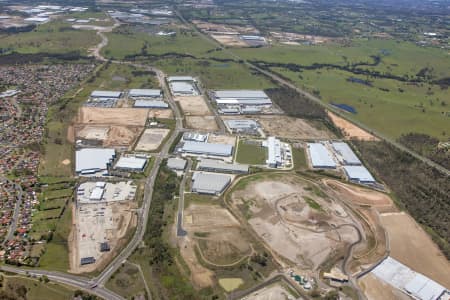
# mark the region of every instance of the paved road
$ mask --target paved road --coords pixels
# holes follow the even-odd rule
[[[14,273],[24,276],[40,277],[44,275],[48,277],[52,281],[72,286],[105,299],[112,300],[124,300],[124,298],[117,294],[104,288],[98,287],[91,289],[92,283],[86,278],[79,276],[50,271],[42,271],[30,269],[21,269],[16,267],[4,266],[0,266],[0,270],[3,271]]]
[[[11,240],[14,236],[14,232],[16,231],[18,217],[20,212],[20,210],[23,200],[23,191],[20,185],[15,183],[14,183],[8,179],[3,177],[0,177],[0,181],[5,181],[10,183],[14,185],[14,189],[18,190],[17,200],[15,206],[13,215],[11,221],[11,223],[8,229],[8,232],[4,239],[3,244],[4,245],[5,245],[7,241]]]

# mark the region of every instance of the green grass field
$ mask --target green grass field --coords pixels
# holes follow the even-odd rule
[[[450,133],[448,129],[450,122],[448,114],[449,101],[447,95],[448,91],[442,89],[436,85],[424,84],[413,85],[389,79],[369,79],[372,83],[372,87],[361,84],[348,82],[347,78],[356,76],[345,71],[331,70],[319,70],[303,71],[300,79],[298,73],[292,72],[285,69],[276,68],[272,69],[287,77],[299,86],[311,91],[318,90],[323,101],[327,103],[344,103],[352,106],[357,110],[357,114],[348,114],[348,116],[392,138],[397,138],[402,134],[412,132],[425,133],[445,141]],[[360,76],[361,79],[367,79]]]
[[[111,291],[115,292],[120,295],[127,299],[141,295],[146,295],[145,286],[141,275],[138,268],[132,264],[126,263],[119,268],[113,275],[106,284],[106,288],[110,289]]]
[[[39,279],[33,278],[29,278],[14,276],[3,276],[2,289],[5,293],[15,299],[39,300],[44,299],[66,299],[68,300],[73,299],[74,294],[74,290],[70,287],[60,284],[52,282],[40,282]]]
[[[109,42],[108,46],[101,51],[106,57],[118,59],[122,59],[129,55],[138,55],[142,54],[155,55],[161,55],[169,53],[174,53],[186,55],[191,55],[197,57],[212,57],[227,58],[229,56],[221,51],[215,51],[215,47],[211,43],[204,39],[195,32],[187,30],[176,30],[176,36],[158,36],[143,32],[139,32],[132,27],[122,27],[107,35]]]
[[[30,32],[19,33],[10,35],[0,35],[0,39],[2,48],[9,48],[13,51],[26,54],[41,53],[66,53],[75,51],[79,51],[81,55],[86,55],[89,48],[99,43],[100,39],[94,31],[84,31],[72,29],[68,23],[61,21],[54,21],[40,25],[34,30]]]
[[[240,140],[237,148],[237,152],[235,158],[236,162],[245,164],[256,165],[264,165],[266,161],[267,157],[267,148],[257,145],[248,143],[244,140]]]

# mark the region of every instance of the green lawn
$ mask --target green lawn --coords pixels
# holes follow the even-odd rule
[[[263,147],[259,145],[251,144],[248,143],[244,140],[240,140],[237,149],[236,158],[236,162],[245,164],[256,165],[263,165],[266,163],[267,155],[267,148]]]
[[[292,148],[292,152],[294,165],[295,170],[303,169],[307,169],[307,164],[305,150],[302,148]]]

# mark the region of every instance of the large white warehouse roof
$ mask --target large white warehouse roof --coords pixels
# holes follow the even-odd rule
[[[133,106],[133,107],[138,108],[167,108],[169,107],[168,103],[165,102],[160,100],[146,100],[138,99],[140,100],[136,100]]]
[[[347,143],[341,142],[334,142],[333,141],[332,146],[335,151],[341,159],[344,165],[361,165],[361,162]]]
[[[269,98],[267,94],[264,91],[260,90],[218,90],[216,91],[215,92],[215,96],[218,98],[254,98],[252,99],[259,98]]]
[[[120,97],[122,93],[121,91],[94,91],[91,93],[91,97],[94,98],[120,98]]]
[[[233,146],[226,144],[221,144],[205,143],[199,142],[185,141],[181,150],[183,152],[195,154],[201,154],[217,156],[231,156],[232,154]]]
[[[375,182],[375,180],[367,169],[363,166],[344,166],[344,169],[349,179],[363,183],[366,183]]]
[[[231,164],[223,162],[224,161],[209,159],[202,159],[202,160],[198,162],[197,167],[198,170],[222,172],[241,173],[248,173],[249,169],[249,166],[244,164]]]
[[[110,148],[84,148],[76,151],[76,173],[82,173],[88,171],[99,171],[106,170],[108,165],[115,156],[115,150]]]
[[[131,157],[127,157],[121,156],[115,166],[116,169],[122,169],[135,170],[139,171],[143,170],[146,164],[147,160],[144,158]]]
[[[315,168],[336,168],[336,164],[332,157],[331,153],[329,151],[323,144],[319,143],[309,143],[307,144],[309,155],[311,159],[312,166]]]
[[[130,89],[129,94],[130,97],[160,97],[162,92],[161,91],[160,89]]]
[[[207,174],[203,173],[199,173],[195,172],[193,176],[193,181],[192,190],[193,192],[209,194],[219,194],[230,184],[231,180],[230,176],[225,175],[213,174],[209,173]]]

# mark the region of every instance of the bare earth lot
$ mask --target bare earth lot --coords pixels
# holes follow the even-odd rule
[[[211,143],[228,144],[234,146],[235,146],[236,142],[236,137],[234,136],[228,135],[214,134],[210,134],[208,138],[208,142]]]
[[[225,46],[238,47],[248,47],[248,44],[247,44],[236,35],[227,35],[215,34],[211,34],[211,37],[217,41],[221,44]]]
[[[77,118],[75,123],[88,124],[106,124],[113,125],[136,126],[145,126],[148,114],[148,109],[124,108],[108,108],[86,107],[81,107]]]
[[[250,182],[243,189],[232,192],[231,197],[233,204],[247,216],[249,223],[260,237],[277,253],[301,268],[314,270],[322,263],[328,259],[333,251],[341,248],[347,243],[355,242],[358,238],[356,229],[351,226],[358,226],[340,204],[330,199],[325,200],[317,191],[318,187],[291,175],[280,175],[275,178],[268,178]]]
[[[203,96],[199,95],[201,96],[176,96],[175,95],[174,100],[178,102],[182,109],[185,115],[190,116],[208,116],[212,115],[212,114],[207,105],[205,102],[206,101]]]
[[[410,300],[410,298],[399,290],[395,288],[381,280],[371,273],[369,273],[361,279],[358,282],[368,300]]]
[[[374,141],[379,139],[366,131],[362,129],[342,118],[330,112],[328,112],[329,117],[330,117],[335,125],[342,130],[347,140],[348,139],[355,138],[361,140]]]
[[[265,300],[286,299],[294,299],[294,297],[282,284],[276,283],[258,290],[243,298],[241,299],[244,300]]]
[[[186,119],[186,123],[187,127],[192,129],[211,132],[212,131],[216,131],[219,129],[214,116],[187,116]]]
[[[388,233],[391,251],[390,255],[397,260],[414,270],[427,276],[446,287],[450,287],[450,278],[449,273],[450,267],[450,263],[440,251],[436,245],[420,226],[410,216],[402,212],[400,213],[387,213],[381,215],[381,221]]]
[[[138,143],[135,148],[135,150],[142,151],[153,151],[157,149],[170,131],[169,129],[145,129]]]
[[[195,251],[196,248],[199,254],[205,262],[214,266],[232,265],[240,261],[251,253],[251,247],[249,243],[242,234],[240,224],[228,210],[217,205],[191,204],[185,210],[183,224],[188,233],[187,237],[181,239],[180,244],[181,255],[186,262],[191,272],[191,278],[195,286],[199,288],[207,287],[212,285],[214,281],[214,272],[202,266],[198,261]]]
[[[170,109],[150,109],[148,115],[149,118],[154,118],[169,119],[173,118],[173,111]]]
[[[267,135],[271,135],[292,140],[303,139],[328,139],[334,137],[332,133],[326,130],[317,129],[305,120],[291,117],[287,116],[275,115],[277,116],[258,116],[257,120],[258,119],[264,131]]]
[[[138,136],[142,130],[142,127],[130,126],[124,126],[114,125],[110,126],[102,125],[98,126],[94,125],[88,125],[86,126],[80,125],[75,126],[75,131],[76,139],[80,139],[97,140],[102,141],[102,146],[107,147],[128,147],[133,144]]]

